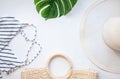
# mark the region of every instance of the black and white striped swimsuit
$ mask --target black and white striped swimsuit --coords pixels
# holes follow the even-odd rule
[[[24,24],[22,24],[17,20],[13,17],[0,17],[0,79],[2,79],[2,75],[1,74],[2,72],[6,72],[7,73],[13,69],[21,66],[25,64],[25,62],[18,60],[16,56],[15,55],[15,54],[9,46],[9,44],[11,41],[17,34],[18,33],[20,32],[21,28],[23,28],[23,25],[26,25]]]
[[[18,19],[17,21],[14,17],[1,17],[0,20],[0,72],[9,72],[10,70],[15,68],[16,67],[24,64],[24,62],[22,62],[18,61],[14,54],[9,46],[10,41],[15,37],[22,27],[23,26],[19,23]],[[1,73],[0,74],[0,78],[2,78]]]

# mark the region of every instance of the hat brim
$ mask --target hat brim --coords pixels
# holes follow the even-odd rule
[[[119,10],[120,4],[119,6],[120,0],[115,0],[117,1],[111,0],[99,0],[95,1],[90,7],[89,6],[85,13],[82,19],[81,24],[81,29],[80,36],[81,34],[80,40],[81,38],[81,44],[89,59],[96,65],[102,69],[109,72],[116,73],[120,74],[120,53],[113,50],[106,45],[103,38],[103,31],[104,25],[106,21],[113,17],[119,17],[120,13],[120,8]]]

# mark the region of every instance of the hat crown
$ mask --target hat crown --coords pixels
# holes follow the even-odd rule
[[[120,53],[120,18],[112,18],[110,19],[106,22],[104,26],[103,37],[105,42],[108,46],[116,51],[119,51]]]

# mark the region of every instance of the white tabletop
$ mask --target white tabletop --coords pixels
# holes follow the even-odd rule
[[[61,53],[66,55],[70,58],[73,63],[74,70],[75,69],[88,69],[88,68],[97,70],[99,74],[99,79],[119,79],[120,77],[120,75],[118,74],[113,74],[102,70],[96,66],[90,61],[88,59],[84,51],[81,47],[80,42],[80,24],[81,18],[84,12],[88,6],[94,2],[94,0],[78,0],[77,4],[76,5],[70,13],[66,16],[59,18],[45,21],[42,17],[40,17],[35,10],[35,7],[33,3],[33,0],[11,0],[13,1],[7,0],[0,0],[0,16],[5,16],[9,15],[10,16],[14,16],[21,20],[21,22],[27,22],[31,24],[33,24],[37,26],[38,33],[37,40],[35,40],[41,44],[43,48],[41,53],[39,57],[30,65],[26,68],[31,67],[45,67],[45,63],[46,64],[48,59],[52,54],[57,53]],[[9,75],[4,77],[3,79],[21,79],[20,75],[21,71],[25,68],[23,68],[16,71]],[[65,69],[63,68],[53,67],[56,69],[53,69],[54,73],[57,73],[58,71],[62,72],[63,71],[59,69]],[[20,3],[13,6],[10,6],[11,4],[15,4],[16,3]],[[8,6],[5,7],[5,5],[9,5]],[[59,64],[60,64],[59,60],[58,63]],[[17,6],[17,11],[16,9]],[[4,6],[5,8],[3,8]],[[63,63],[62,61],[61,63]],[[10,10],[7,10],[8,9]]]

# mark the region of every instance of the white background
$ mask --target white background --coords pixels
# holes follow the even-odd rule
[[[25,22],[36,25],[37,26],[38,34],[37,39],[36,41],[40,43],[42,45],[43,49],[40,55],[29,67],[45,67],[47,62],[48,58],[55,53],[60,53],[64,54],[70,58],[73,64],[73,68],[76,69],[88,69],[88,68],[97,70],[99,74],[99,79],[119,79],[120,77],[120,75],[118,74],[114,74],[106,72],[100,69],[90,62],[86,56],[80,45],[80,24],[81,18],[84,12],[88,6],[94,2],[94,0],[78,0],[78,1],[76,5],[73,9],[68,15],[57,19],[49,20],[46,21],[36,12],[34,4],[33,5],[33,0],[0,0],[0,16],[14,16],[18,18],[21,22]],[[21,79],[20,76],[21,71],[25,69],[23,68],[21,69],[16,71],[9,75],[4,77],[3,79]],[[58,63],[55,64],[59,64],[56,68],[54,65],[52,68],[54,72],[55,73],[59,72],[58,71],[62,72],[62,69],[66,69],[65,68],[64,62],[60,62],[58,59]],[[61,64],[61,63],[64,65],[63,67]],[[19,53],[23,54],[20,52],[19,52]],[[62,66],[59,66],[60,65]],[[53,68],[54,67],[54,70]]]

